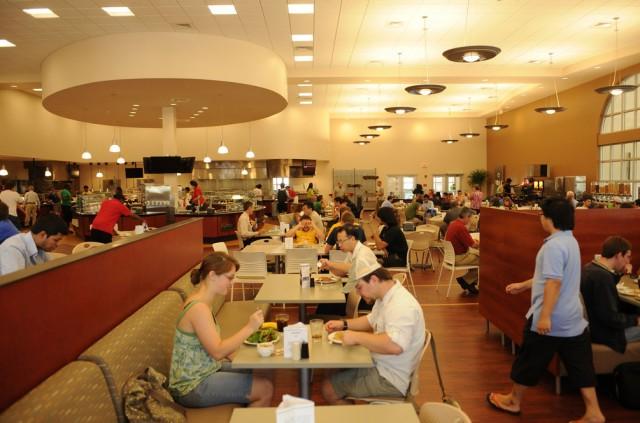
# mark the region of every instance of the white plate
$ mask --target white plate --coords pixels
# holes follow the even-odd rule
[[[334,276],[328,275],[324,274],[326,275],[319,275],[314,278],[314,281],[319,284],[324,285],[333,284],[340,280],[340,278]]]
[[[336,335],[339,333],[344,333],[341,331],[336,331],[338,332],[333,332],[328,335],[328,339],[330,343],[341,344],[343,343],[342,339],[336,339]]]
[[[256,343],[250,342],[246,339],[243,341],[245,345],[256,346],[261,342]],[[268,342],[273,343],[277,343],[280,339],[281,336],[280,333],[277,333],[276,339],[272,341],[268,341]]]

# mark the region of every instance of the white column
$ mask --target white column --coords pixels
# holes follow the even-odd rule
[[[176,115],[174,107],[170,106],[162,108],[162,149],[163,155],[170,156],[177,156],[176,127]],[[164,174],[164,184],[171,187],[172,198],[174,202],[174,208],[177,200],[177,183],[178,179],[176,174]]]

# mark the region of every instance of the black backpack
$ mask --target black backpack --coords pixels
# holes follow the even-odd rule
[[[614,376],[616,392],[616,396],[620,403],[626,408],[640,410],[640,362],[631,362],[618,365],[615,369],[613,374]]]

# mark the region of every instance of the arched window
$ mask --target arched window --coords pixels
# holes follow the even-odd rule
[[[601,133],[605,134],[640,128],[640,89],[639,89],[616,96],[610,96],[601,124]],[[621,81],[621,85],[640,85],[640,74],[636,74],[626,78]]]

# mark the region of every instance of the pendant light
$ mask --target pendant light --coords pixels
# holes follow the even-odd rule
[[[617,71],[618,49],[618,23],[619,17],[614,17],[615,29],[614,27],[615,35],[615,46],[614,67],[614,71],[611,85],[597,88],[596,87],[595,91],[601,94],[609,94],[615,96],[619,95],[626,92],[634,91],[638,87],[635,85],[626,84],[624,85],[616,83]]]
[[[83,147],[83,151],[80,157],[84,160],[90,160],[92,157],[91,153],[88,151],[87,144],[87,126],[86,122],[84,123],[83,124],[82,131]]]
[[[358,141],[353,141],[353,143],[362,146],[364,146],[370,143],[370,141],[366,140],[356,140]]]
[[[368,129],[379,131],[383,131],[391,128],[393,126],[389,125],[371,125],[373,126],[368,126]]]
[[[449,132],[448,138],[444,139],[441,140],[442,143],[450,144],[457,143],[458,139],[453,138],[451,135],[451,107],[449,107],[448,110],[448,134]]]
[[[252,149],[252,125],[250,122],[249,127],[249,147],[245,155],[245,156],[247,159],[251,159],[255,158],[255,154]]]
[[[220,145],[217,150],[218,154],[225,155],[229,153],[229,151],[228,147],[224,144],[223,133],[223,127],[221,127],[221,136]]]
[[[405,106],[394,106],[392,107],[388,107],[383,110],[387,111],[387,112],[399,115],[402,115],[413,112],[417,109],[415,107]],[[400,72],[401,64],[401,57],[402,53],[398,51],[398,81],[400,81],[400,76],[401,76]]]
[[[566,109],[565,107],[561,107],[560,105],[557,87],[555,76],[553,79],[555,96],[556,98],[556,106],[543,107],[535,108],[534,110],[539,113],[543,113],[548,115],[552,115],[556,113],[565,111]],[[551,68],[553,64],[553,53],[549,52],[549,64]]]
[[[1,169],[0,167],[0,176],[8,176],[9,173],[8,172],[4,164],[3,164]]]
[[[122,153],[123,143],[122,131],[121,133],[120,131],[120,146],[119,144],[120,152],[119,150],[120,153],[116,161],[117,164],[124,164],[127,162]]]
[[[467,121],[468,123],[468,131],[466,132],[460,133],[459,136],[466,138],[471,138],[479,136],[480,134],[476,132],[473,132],[471,128],[471,121],[468,117]],[[471,101],[471,97],[468,97],[468,103],[467,108],[470,112],[471,110],[471,105],[470,107]]]
[[[496,111],[495,120],[493,124],[483,126],[486,128],[497,132],[498,131],[508,128],[508,125],[498,123],[499,106],[498,97],[498,86],[496,83],[495,87],[496,107]]]
[[[117,128],[114,127],[114,133],[113,137],[112,142],[109,148],[109,152],[114,153],[119,153],[121,150],[119,145],[118,144],[116,134]]]
[[[44,174],[45,177],[52,177],[52,173],[48,167],[46,167]]]
[[[208,135],[209,131],[208,127],[205,131],[205,154],[203,160],[204,163],[208,164],[212,162],[212,160],[210,156],[208,154]]]
[[[248,170],[246,168],[246,167],[242,169],[241,174],[244,176],[248,175]]]
[[[101,163],[97,163],[98,167],[98,172],[96,173],[96,177],[99,178],[103,178],[103,173],[101,169]]]
[[[446,87],[442,85],[430,84],[429,81],[428,62],[427,39],[427,26],[426,22],[427,16],[422,16],[423,22],[424,44],[424,55],[426,70],[426,84],[413,85],[405,88],[405,91],[411,94],[418,95],[426,96],[440,93],[446,89]]]
[[[125,164],[126,162],[125,158],[121,156],[117,158],[116,161],[117,164]]]
[[[370,140],[376,138],[380,136],[381,135],[373,133],[369,133],[365,134],[360,134],[360,138],[361,137],[365,139]]]
[[[492,59],[500,53],[501,49],[495,46],[481,45],[476,45],[466,46],[468,27],[469,6],[470,0],[468,0],[467,5],[465,21],[464,37],[464,42],[465,46],[447,50],[442,53],[444,57],[453,62],[469,63],[473,63]]]

